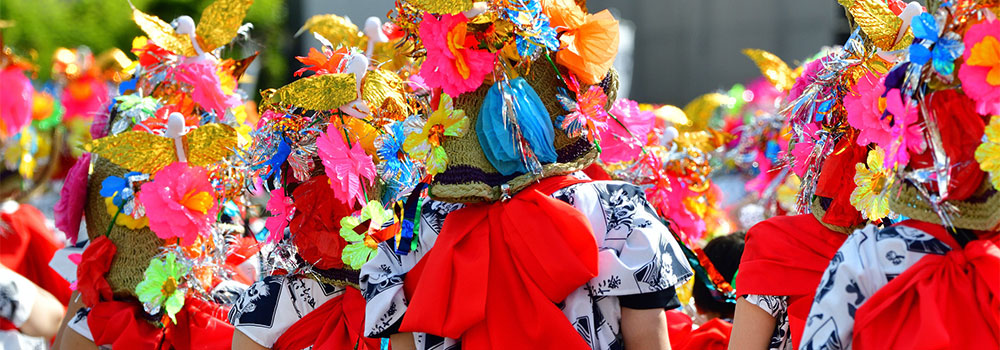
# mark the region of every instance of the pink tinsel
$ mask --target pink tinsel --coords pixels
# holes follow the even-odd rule
[[[618,120],[611,119],[607,122],[608,128],[599,131],[602,149],[601,160],[607,163],[633,160],[640,155],[642,146],[646,144],[647,136],[652,129],[655,116],[653,112],[640,110],[637,102],[626,99],[619,99],[612,106],[609,112]]]
[[[30,81],[21,68],[11,64],[7,68],[0,70],[0,104],[0,136],[4,137],[8,137],[18,133],[26,126],[30,123],[32,116],[32,97],[34,93],[34,89]]]
[[[191,96],[193,101],[203,108],[213,112],[220,117],[224,115],[227,108],[233,107],[239,104],[239,98],[234,95],[227,95],[222,91],[219,77],[216,73],[216,67],[207,61],[194,61],[196,62],[180,65],[174,71],[177,80],[192,86]]]
[[[88,173],[91,157],[90,153],[83,153],[74,165],[69,170],[60,191],[60,197],[54,207],[55,226],[65,233],[66,237],[74,244],[77,240],[84,208],[86,201]]]

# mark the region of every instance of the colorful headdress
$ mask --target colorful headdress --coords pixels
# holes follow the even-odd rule
[[[227,257],[243,232],[244,166],[235,153],[248,111],[243,107],[244,96],[235,85],[249,59],[242,61],[217,58],[218,48],[229,43],[236,35],[250,1],[218,0],[207,8],[197,29],[186,15],[171,25],[133,8],[134,19],[150,38],[135,39],[133,51],[138,59],[132,66],[134,79],[122,82],[109,115],[99,115],[92,128],[94,140],[81,146],[87,152],[70,171],[64,190],[65,210],[59,214],[68,225],[84,211],[90,243],[78,268],[78,287],[86,305],[117,299],[139,299],[148,315],[161,316],[165,326],[175,324],[175,315],[189,305],[194,310],[216,301],[212,295],[220,281],[233,280],[249,283],[255,276],[242,275],[226,267]]]

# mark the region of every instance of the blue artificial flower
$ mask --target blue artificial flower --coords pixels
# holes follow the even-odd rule
[[[517,35],[515,39],[518,54],[522,56],[531,56],[543,47],[551,51],[556,51],[560,48],[556,30],[551,26],[548,16],[543,13],[539,0],[523,0],[510,3],[512,5],[506,9],[506,15],[510,21],[523,30]]]
[[[962,55],[964,51],[964,44],[958,34],[949,32],[941,37],[941,29],[934,16],[928,13],[923,13],[913,18],[911,25],[915,38],[909,49],[910,61],[920,66],[932,61],[932,68],[942,75],[949,76],[954,72],[954,60]]]
[[[134,183],[139,180],[148,179],[148,176],[139,172],[128,172],[123,177],[113,176],[109,176],[102,181],[102,186],[99,192],[101,196],[106,198],[111,197],[114,205],[122,209],[127,214],[131,214],[131,211],[134,206],[129,204],[135,199],[135,187]]]
[[[266,180],[270,180],[275,175],[280,176],[281,165],[286,161],[291,152],[291,149],[288,141],[286,138],[282,138],[275,153],[264,164],[270,168],[264,178]]]
[[[387,183],[386,199],[394,200],[395,195],[405,189],[413,186],[417,181],[414,164],[403,150],[402,145],[406,136],[404,130],[403,122],[396,122],[388,127],[388,132],[380,139],[377,151],[378,157],[382,160],[379,166],[382,171],[382,177]]]

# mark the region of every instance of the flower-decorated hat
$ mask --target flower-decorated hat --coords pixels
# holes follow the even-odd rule
[[[243,104],[245,97],[235,84],[252,57],[244,60],[219,59],[220,48],[235,39],[251,1],[218,0],[205,9],[197,25],[190,17],[181,16],[171,24],[133,8],[133,18],[147,36],[135,39],[132,51],[138,58],[129,69],[135,78],[121,83],[109,114],[99,115],[90,129],[94,140],[81,145],[85,153],[69,172],[61,200],[66,204],[56,220],[71,226],[83,213],[90,242],[77,269],[77,286],[87,307],[110,301],[137,300],[144,306],[136,312],[163,323],[142,323],[141,327],[198,327],[177,321],[180,312],[200,312],[225,301],[218,292],[225,281],[252,282],[253,276],[243,275],[226,266],[228,254],[235,250],[243,232],[244,166],[236,156],[248,111]],[[218,327],[199,333],[200,337],[224,331]]]
[[[393,22],[413,45],[412,56],[424,58],[414,80],[421,82],[431,96],[431,118],[411,122],[404,149],[416,160],[425,163],[427,171],[434,176],[429,191],[431,198],[453,202],[490,202],[511,195],[544,177],[569,173],[582,169],[598,157],[597,134],[612,122],[605,111],[615,99],[618,79],[611,67],[617,48],[617,21],[606,11],[589,15],[573,0],[517,2],[475,3],[470,1],[418,2],[397,1]]]

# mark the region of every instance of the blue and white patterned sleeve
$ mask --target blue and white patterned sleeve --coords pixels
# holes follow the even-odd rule
[[[852,337],[856,311],[879,286],[879,283],[872,283],[872,278],[881,275],[873,264],[872,257],[875,253],[875,236],[877,228],[870,225],[863,229],[856,231],[847,239],[832,259],[817,289],[812,307],[807,318],[800,349],[805,350],[834,349],[849,349]]]
[[[431,201],[422,206],[418,239],[418,248],[406,255],[396,254],[394,248],[386,242],[379,244],[377,255],[361,268],[359,286],[366,301],[365,336],[374,338],[385,337],[398,332],[398,328],[408,304],[403,289],[404,277],[432,247],[440,231],[447,214],[462,207],[458,204]]]

